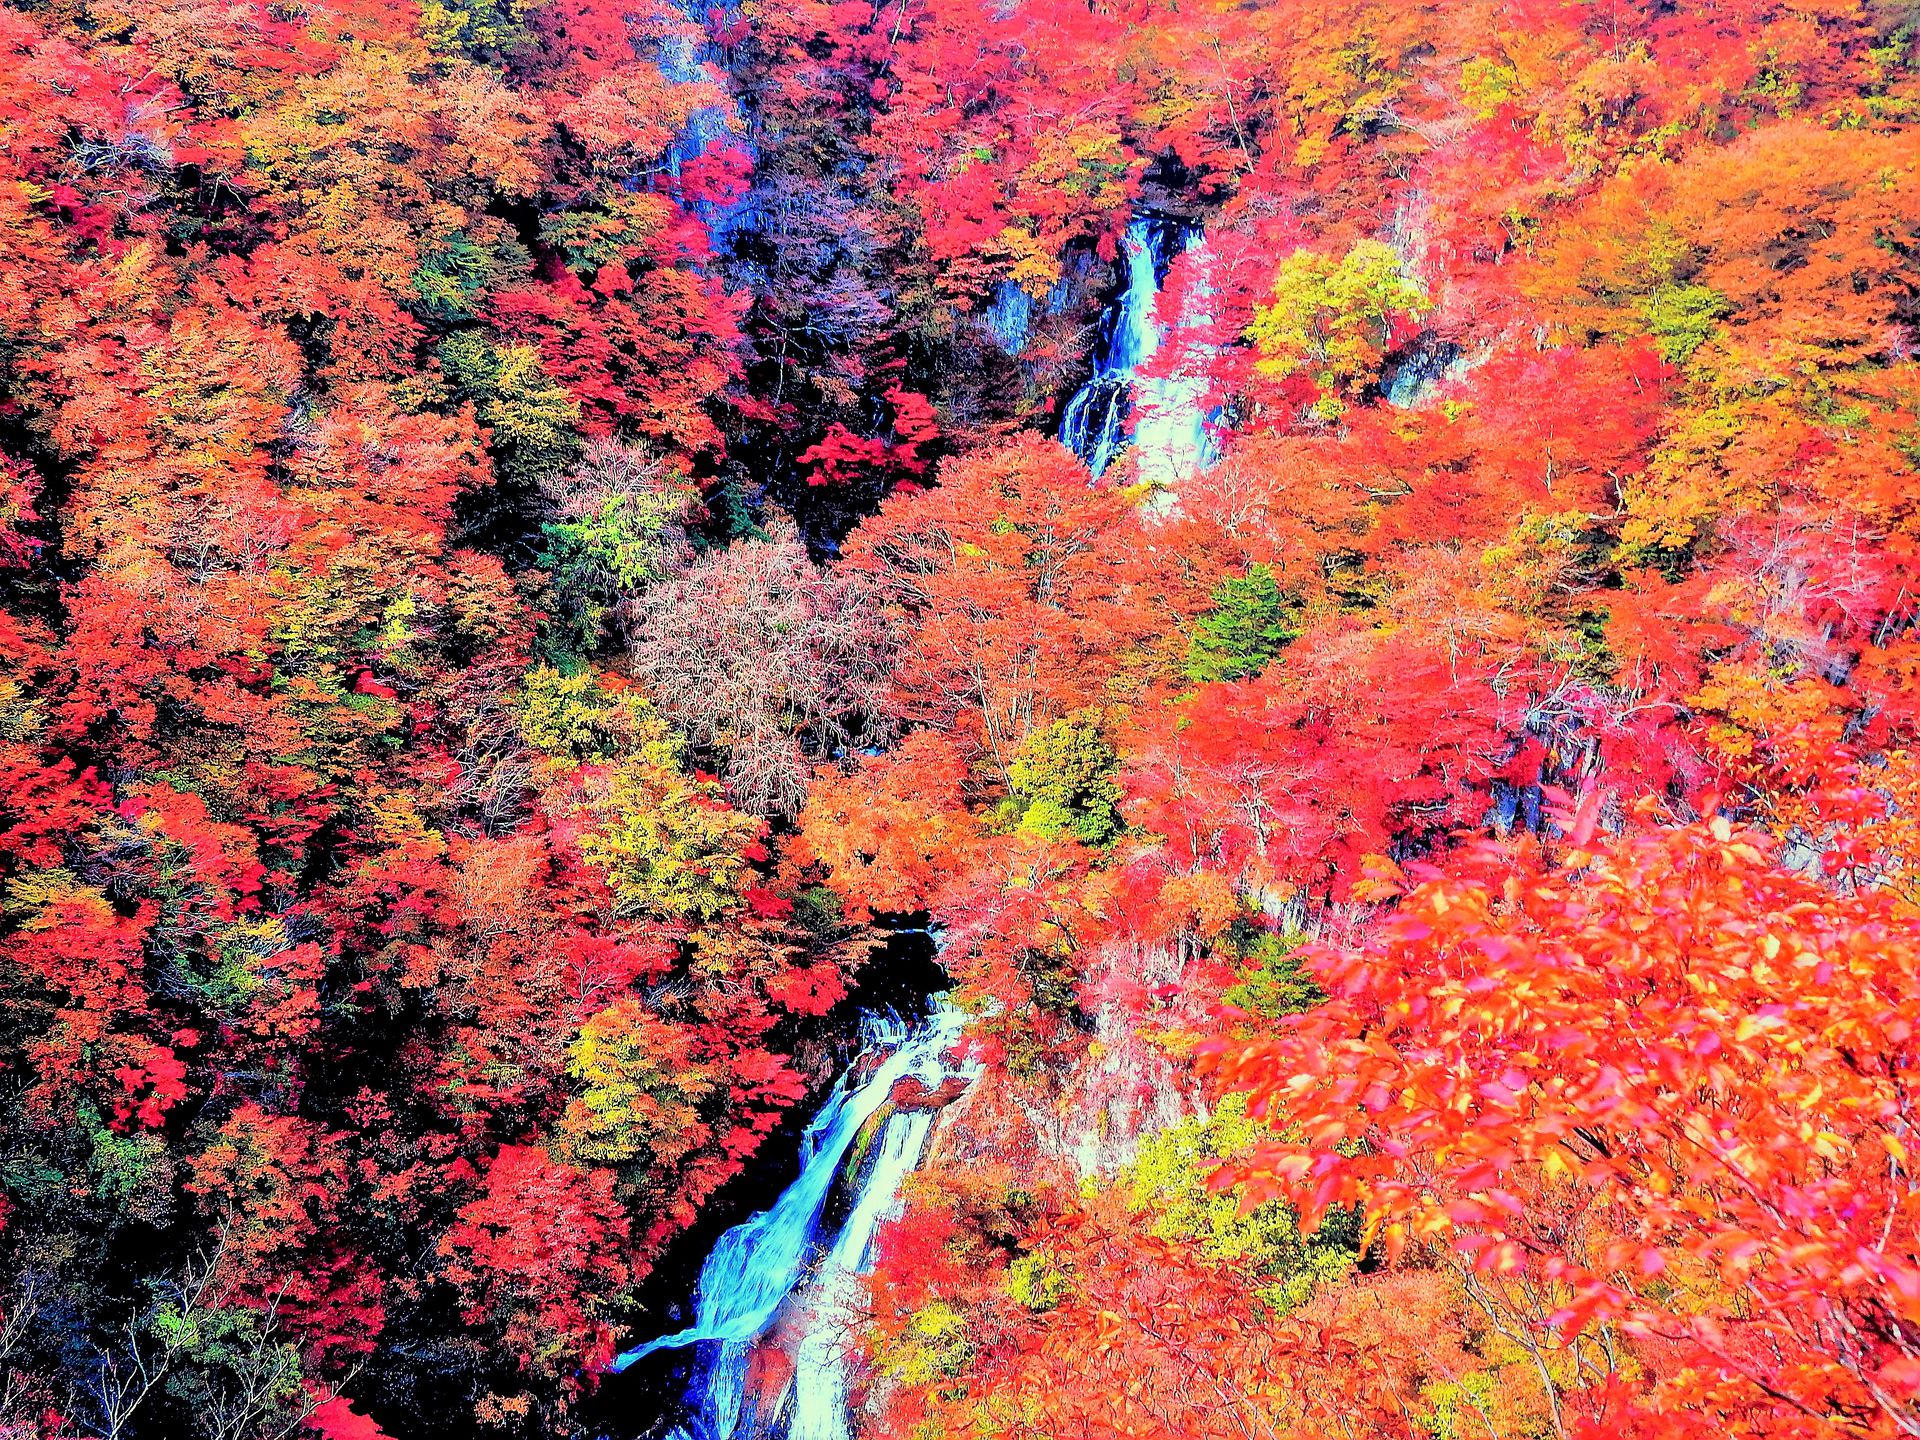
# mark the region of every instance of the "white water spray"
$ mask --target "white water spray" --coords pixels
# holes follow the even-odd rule
[[[1191,374],[1141,375],[1141,371],[1159,350],[1164,331],[1156,319],[1159,250],[1174,243],[1201,268],[1201,281],[1190,288],[1177,323],[1185,326],[1203,323],[1210,292],[1204,281],[1204,233],[1182,230],[1168,222],[1142,218],[1130,223],[1124,241],[1129,280],[1118,304],[1105,315],[1092,378],[1067,402],[1059,438],[1085,460],[1096,477],[1129,445],[1138,459],[1140,478],[1168,490],[1212,461],[1214,449],[1203,407],[1204,380]]]
[[[797,1350],[788,1440],[846,1440],[850,1433],[848,1401],[851,1329],[860,1309],[859,1277],[870,1266],[875,1230],[895,1211],[902,1182],[918,1166],[933,1119],[931,1111],[897,1112],[888,1119],[878,1141],[872,1170],[857,1201],[814,1282],[809,1323]]]
[[[947,1056],[960,1037],[965,1017],[942,1004],[911,1029],[894,1015],[867,1017],[863,1055],[837,1084],[802,1138],[801,1173],[772,1206],[722,1235],[703,1266],[696,1290],[694,1324],[619,1355],[610,1368],[617,1372],[658,1351],[717,1342],[687,1392],[688,1421],[676,1434],[689,1440],[734,1440],[745,1419],[754,1351],[796,1291],[806,1305],[787,1393],[751,1417],[749,1434],[802,1440],[845,1440],[849,1433],[847,1340],[859,1297],[858,1277],[871,1263],[873,1234],[896,1209],[903,1180],[918,1166],[933,1122],[930,1109],[900,1109],[884,1117],[858,1174],[850,1212],[836,1234],[823,1233],[821,1217],[848,1152],[864,1126],[887,1104],[898,1082],[909,1078],[932,1090],[956,1076],[971,1078],[974,1069],[956,1067]]]

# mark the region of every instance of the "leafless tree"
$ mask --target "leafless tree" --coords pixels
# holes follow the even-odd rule
[[[120,1342],[100,1349],[82,1393],[81,1425],[106,1440],[115,1440],[127,1433],[138,1412],[161,1387],[192,1344],[199,1319],[217,1306],[220,1262],[225,1246],[224,1234],[211,1252],[195,1257],[155,1305],[141,1309],[128,1319]],[[156,1324],[164,1312],[169,1323]]]
[[[694,744],[724,751],[728,786],[735,803],[759,815],[793,815],[803,801],[811,765],[824,756],[879,739],[889,658],[896,641],[884,613],[858,580],[823,571],[812,563],[796,533],[787,525],[767,540],[738,543],[698,561],[673,580],[654,587],[639,598],[628,615],[629,642],[636,670],[666,712]]]
[[[42,1434],[41,1419],[47,1407],[48,1396],[42,1380],[21,1365],[28,1342],[42,1318],[44,1277],[29,1271],[19,1277],[0,1312],[0,1440],[22,1440]]]
[[[505,677],[493,666],[480,666],[465,674],[449,690],[443,712],[449,725],[448,748],[458,766],[445,791],[445,804],[487,835],[509,834],[527,815],[526,798],[534,783],[534,753],[522,737],[515,705],[514,677]]]
[[[74,1405],[78,1425],[103,1440],[117,1440],[130,1433],[137,1416],[164,1386],[188,1401],[200,1432],[211,1440],[286,1440],[302,1430],[318,1402],[303,1380],[298,1348],[279,1329],[279,1314],[284,1294],[271,1297],[264,1305],[238,1306],[222,1265],[227,1241],[223,1231],[211,1251],[198,1254],[145,1306],[128,1318],[120,1340],[101,1348]]]

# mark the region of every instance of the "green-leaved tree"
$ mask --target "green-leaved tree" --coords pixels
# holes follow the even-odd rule
[[[1297,614],[1266,565],[1255,564],[1243,577],[1228,577],[1212,592],[1213,609],[1199,620],[1190,643],[1185,670],[1191,679],[1202,682],[1248,678],[1258,675],[1282,648],[1298,636]]]

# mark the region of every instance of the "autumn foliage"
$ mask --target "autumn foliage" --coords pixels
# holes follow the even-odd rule
[[[1920,1433],[1920,1277],[1912,1171],[1919,843],[1920,18],[1883,0],[1647,4],[948,0],[685,7],[663,0],[319,0],[305,5],[63,0],[0,8],[0,1433],[37,1439],[590,1434],[613,1351],[663,1324],[656,1270],[700,1220],[766,1203],[733,1183],[845,1063],[863,970],[889,933],[933,935],[980,1070],[881,1239],[854,1340],[866,1434],[935,1437],[1873,1436]],[[1132,377],[1134,443],[1098,476],[1055,438],[1067,397],[1112,355],[1130,222],[1149,221],[1157,346]],[[1169,475],[1151,437],[1185,407],[1205,460]]]

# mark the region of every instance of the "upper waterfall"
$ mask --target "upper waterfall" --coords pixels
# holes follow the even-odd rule
[[[1163,274],[1178,256],[1188,256],[1199,274],[1188,287],[1177,323],[1184,327],[1204,323],[1207,299],[1205,233],[1178,221],[1139,216],[1129,224],[1123,242],[1128,281],[1118,301],[1103,315],[1092,376],[1069,400],[1062,414],[1060,441],[1080,455],[1097,477],[1127,448],[1135,454],[1141,479],[1167,489],[1211,461],[1213,453],[1202,379],[1185,373],[1164,374],[1149,365],[1159,351],[1166,332],[1157,313]]]

